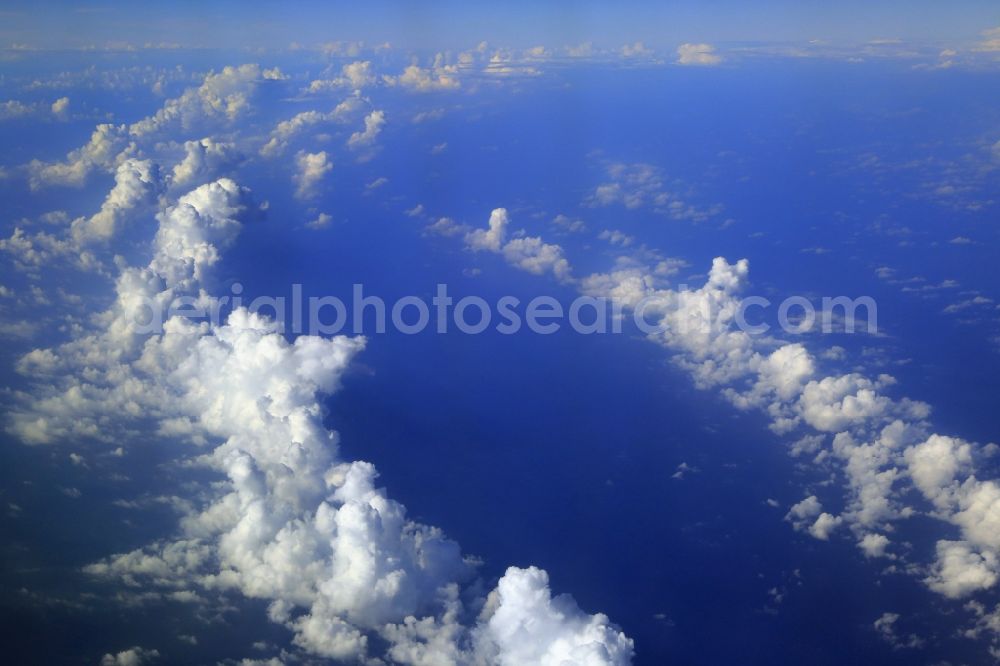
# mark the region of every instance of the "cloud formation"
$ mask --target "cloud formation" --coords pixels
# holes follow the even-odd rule
[[[81,244],[94,240],[106,241],[114,236],[127,217],[137,209],[147,209],[155,205],[164,188],[164,179],[160,173],[158,165],[148,160],[127,159],[118,166],[115,176],[115,184],[108,194],[99,211],[89,218],[79,218],[73,221],[71,230],[74,240]]]
[[[154,649],[146,649],[136,646],[114,654],[105,654],[100,661],[100,666],[142,666],[157,660],[160,655],[158,651]]]
[[[350,148],[355,149],[370,146],[376,139],[385,123],[385,113],[380,110],[375,110],[368,114],[364,120],[364,130],[352,133],[347,142]]]
[[[233,142],[220,142],[207,137],[199,140],[188,141],[184,143],[185,157],[174,166],[172,173],[172,187],[186,187],[213,179],[222,173],[231,169],[239,164],[244,158]]]
[[[458,77],[459,70],[457,65],[446,63],[444,54],[437,54],[431,67],[423,68],[416,64],[408,65],[401,74],[397,76],[383,75],[383,79],[386,84],[392,86],[399,86],[417,92],[430,92],[456,90],[462,86]]]
[[[297,170],[293,178],[297,186],[295,194],[297,198],[306,199],[316,196],[319,183],[334,167],[329,160],[326,152],[308,153],[301,151],[296,155],[296,166]]]
[[[164,133],[179,128],[185,132],[197,127],[219,124],[230,125],[241,118],[250,109],[252,97],[263,82],[279,81],[284,77],[278,69],[264,69],[254,63],[239,66],[228,66],[218,73],[210,72],[197,87],[188,88],[178,97],[167,100],[157,112],[130,125],[103,123],[97,126],[87,144],[68,153],[64,161],[51,163],[34,160],[27,165],[30,186],[35,189],[56,185],[81,187],[91,173],[97,170],[112,172],[123,162],[138,151],[137,142],[162,139]],[[58,100],[52,107],[52,113],[63,114],[68,107],[68,100]]]
[[[704,43],[683,43],[677,49],[677,64],[684,65],[711,66],[720,64],[723,60],[722,56],[718,55],[714,46]]]
[[[331,79],[316,79],[311,82],[308,88],[308,93],[318,93],[332,91],[345,88],[359,90],[376,83],[376,78],[371,61],[356,61],[342,66],[339,76]]]
[[[486,229],[474,229],[465,235],[466,246],[472,251],[486,251],[502,254],[507,262],[525,271],[539,275],[550,273],[561,281],[568,282],[572,281],[570,265],[559,245],[546,243],[539,237],[528,237],[523,235],[507,240],[509,221],[507,210],[502,207],[492,210]],[[429,229],[442,235],[449,235],[453,225],[439,221]]]
[[[838,515],[824,510],[818,498],[813,494],[791,507],[785,519],[818,540],[828,540],[843,527],[849,528],[864,556],[897,559],[890,537],[894,523],[927,510],[907,500],[906,484],[919,491],[931,506],[930,514],[958,528],[962,538],[938,540],[934,561],[924,582],[933,590],[953,599],[995,587],[1000,569],[1000,484],[977,479],[976,463],[996,447],[978,447],[961,439],[933,433],[929,424],[930,406],[914,399],[889,397],[896,379],[884,374],[871,378],[857,372],[822,375],[823,362],[800,343],[786,343],[767,336],[756,336],[735,325],[742,309],[739,295],[749,281],[749,261],[730,262],[716,257],[703,287],[676,291],[665,286],[663,272],[643,266],[640,259],[625,259],[614,272],[588,275],[578,281],[581,293],[614,299],[628,310],[642,306],[651,340],[674,352],[673,361],[690,373],[699,389],[716,389],[738,409],[761,409],[771,418],[771,430],[780,435],[798,435],[792,453],[813,455],[818,465],[838,463],[846,481],[844,510]],[[467,248],[507,254],[509,218],[505,209],[496,209],[487,227],[466,233]]]
[[[405,508],[376,486],[377,472],[369,462],[340,460],[337,434],[324,429],[319,395],[335,392],[346,369],[365,344],[362,338],[301,336],[289,343],[273,321],[237,307],[221,325],[198,323],[177,313],[166,320],[160,332],[144,333],[135,326],[143,304],[187,295],[212,304],[202,285],[225,247],[232,243],[251,209],[248,190],[225,178],[195,188],[161,211],[148,266],[121,268],[115,303],[96,320],[97,328],[55,349],[34,351],[24,364],[62,376],[59,388],[42,389],[11,416],[10,429],[25,441],[42,443],[68,437],[106,438],[115,447],[121,440],[112,423],[126,431],[142,426],[157,437],[190,442],[208,453],[182,456],[191,464],[213,470],[226,480],[177,505],[184,511],[178,534],[137,550],[113,555],[87,566],[86,573],[197,602],[205,595],[232,590],[269,603],[269,618],[291,629],[297,648],[320,657],[376,663],[379,655],[400,664],[456,663],[471,664],[628,664],[633,643],[601,614],[588,615],[567,596],[552,597],[545,571],[510,568],[486,598],[476,595],[476,564],[438,529],[409,520]],[[141,663],[156,653],[137,648],[104,658],[110,663]]]
[[[357,115],[364,106],[364,102],[357,96],[350,96],[341,102],[332,110],[328,112],[323,112],[312,110],[299,113],[287,120],[279,122],[271,132],[269,139],[259,150],[262,157],[275,157],[282,154],[296,137],[310,128],[329,123],[339,123],[346,122]]]
[[[655,287],[658,281],[654,274],[629,271],[590,276],[581,281],[585,292],[619,299],[625,307],[634,307],[640,298],[653,298],[658,305],[645,310],[650,319],[658,319],[664,329],[649,335],[652,340],[676,352],[675,363],[689,371],[700,388],[718,388],[738,409],[761,408],[772,418],[771,429],[780,434],[819,432],[818,439],[808,445],[820,461],[832,459],[840,462],[847,481],[847,507],[839,516],[824,512],[816,496],[810,496],[790,509],[787,519],[819,540],[827,540],[840,525],[850,527],[866,557],[892,556],[889,537],[893,522],[913,515],[921,509],[906,504],[902,484],[907,479],[934,507],[933,515],[959,528],[961,540],[939,540],[932,572],[925,581],[930,588],[954,599],[994,586],[999,572],[1000,524],[995,524],[1000,511],[1000,487],[994,481],[979,481],[975,473],[976,448],[967,442],[930,431],[928,405],[905,398],[892,398],[884,393],[896,382],[887,374],[871,379],[857,373],[820,376],[821,363],[799,343],[783,344],[766,337],[754,337],[733,325],[740,306],[736,295],[748,281],[749,265],[744,259],[733,265],[717,257],[703,288],[681,292]],[[766,355],[757,347],[781,345]],[[818,452],[824,442],[830,442],[828,452]]]

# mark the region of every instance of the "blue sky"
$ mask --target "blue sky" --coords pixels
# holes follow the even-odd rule
[[[7,650],[12,663],[397,664],[838,664],[989,663],[1000,648],[1000,506],[995,409],[1000,365],[996,207],[1000,152],[1000,18],[984,2],[958,5],[735,3],[644,5],[463,5],[275,8],[223,4],[5,8],[0,86],[0,337],[0,535],[0,616],[12,630]],[[546,335],[525,324],[538,298],[563,311],[606,304],[608,333],[582,333],[567,315]],[[427,306],[430,324],[415,334],[352,312],[357,287],[387,305]],[[293,295],[346,303],[343,329],[297,328]],[[834,312],[830,332],[797,316],[833,297],[871,300],[876,308]],[[492,319],[473,335],[457,324],[459,302],[480,299]],[[443,284],[452,298],[446,332],[437,331],[433,298]],[[514,299],[518,330],[499,329],[502,299]],[[636,311],[660,328],[642,329]]]
[[[776,42],[822,40],[853,43],[879,39],[900,39],[913,42],[967,44],[1000,20],[995,3],[967,1],[957,7],[928,0],[913,2],[780,2],[752,3],[720,0],[709,2],[628,2],[612,4],[596,2],[521,2],[499,3],[447,2],[417,5],[391,2],[355,3],[341,2],[297,3],[292,7],[270,3],[218,2],[184,2],[158,6],[138,6],[133,3],[8,3],[0,36],[9,41],[51,47],[120,41],[165,42],[214,47],[282,47],[292,42],[365,41],[373,44],[388,41],[408,48],[466,48],[484,40],[521,47],[543,44],[561,45],[592,41],[604,46],[641,40],[656,48],[682,41],[746,42]]]

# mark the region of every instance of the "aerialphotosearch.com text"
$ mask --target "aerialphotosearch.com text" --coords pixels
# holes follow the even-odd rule
[[[243,286],[237,282],[230,285],[230,294],[216,298],[178,296],[168,303],[153,299],[138,306],[135,313],[136,333],[159,333],[165,320],[177,316],[221,326],[230,311],[241,308],[273,319],[281,331],[295,335],[382,334],[390,330],[411,336],[425,332],[479,334],[492,329],[501,334],[515,334],[525,330],[542,335],[555,333],[565,326],[580,334],[622,333],[630,319],[638,331],[651,336],[679,328],[725,325],[753,335],[765,334],[774,327],[764,319],[774,314],[776,326],[786,333],[877,333],[877,304],[871,297],[824,297],[817,302],[801,296],[792,296],[777,303],[760,296],[750,296],[719,304],[708,298],[683,298],[692,291],[660,292],[628,303],[602,296],[580,295],[567,303],[546,294],[524,300],[507,294],[492,301],[473,295],[454,297],[446,284],[437,284],[434,296],[428,299],[411,294],[390,301],[364,291],[364,284],[354,284],[349,300],[332,295],[304,297],[302,284],[292,284],[290,296],[258,296],[249,300],[243,293]]]

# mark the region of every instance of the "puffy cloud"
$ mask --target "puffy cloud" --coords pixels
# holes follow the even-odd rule
[[[579,233],[585,231],[587,227],[586,223],[583,220],[571,218],[563,214],[558,214],[552,221],[554,225],[561,228],[570,233]]]
[[[480,653],[488,656],[487,663],[495,663],[501,666],[519,666],[523,664],[537,664],[541,666],[562,666],[568,664],[596,664],[623,665],[631,663],[634,642],[610,624],[606,616],[582,613],[571,597],[551,597],[546,572],[533,567],[526,569],[511,567],[500,580],[495,591],[491,593],[485,612],[489,616],[482,634]]]
[[[168,100],[154,115],[136,122],[129,127],[129,134],[134,137],[141,137],[178,124],[185,129],[192,128],[196,122],[218,119],[231,123],[249,110],[252,95],[262,80],[280,80],[282,76],[279,70],[263,70],[258,64],[245,64],[238,66],[227,66],[220,72],[210,72],[198,87],[187,88],[179,97]]]
[[[14,254],[14,261],[17,267],[36,277],[40,268],[56,259],[67,262],[82,270],[104,272],[104,265],[87,246],[110,241],[128,220],[152,209],[158,202],[165,189],[165,183],[158,164],[150,160],[127,158],[120,162],[115,170],[115,183],[94,215],[75,219],[57,235],[41,232],[29,235],[17,228],[9,239],[0,240],[0,249]],[[49,224],[64,225],[68,216],[60,210],[42,217]],[[89,150],[77,151],[76,165],[83,165],[89,158],[83,156]],[[63,165],[49,165],[39,169],[46,179],[53,173],[52,169]],[[71,172],[82,178],[89,167]],[[104,135],[95,132],[95,140]]]
[[[243,160],[243,156],[233,143],[216,141],[211,138],[184,142],[185,158],[175,165],[172,174],[172,185],[176,187],[187,187],[193,184],[215,178],[223,171],[233,168]]]
[[[909,509],[901,509],[894,499],[894,487],[903,475],[898,466],[902,448],[918,441],[923,435],[923,429],[898,419],[883,428],[878,436],[861,442],[849,432],[837,433],[833,439],[832,451],[843,462],[851,498],[848,513],[850,519],[862,527],[870,529],[879,527],[894,519],[907,515]]]
[[[558,280],[566,282],[571,281],[571,267],[559,245],[544,243],[540,237],[519,237],[506,241],[509,218],[506,208],[496,208],[491,213],[487,229],[475,229],[465,234],[466,247],[474,251],[488,251],[502,254],[507,262],[521,269],[539,275],[551,272]],[[440,228],[434,231],[450,231],[450,224],[448,229]]]
[[[84,243],[95,240],[106,241],[113,237],[127,217],[137,208],[142,209],[154,206],[165,186],[158,165],[149,160],[127,159],[118,166],[115,176],[115,184],[104,201],[99,212],[88,218],[79,218],[73,221],[70,232],[77,243]]]
[[[890,541],[885,535],[873,533],[869,533],[864,535],[858,543],[859,547],[867,558],[876,558],[885,556],[887,547],[890,545]]]
[[[467,233],[467,226],[456,223],[453,219],[446,217],[442,217],[433,223],[424,227],[424,232],[428,234],[438,235],[447,237],[456,236],[460,234]]]
[[[352,133],[348,140],[347,144],[350,148],[355,149],[367,146],[373,143],[379,134],[385,122],[385,113],[380,110],[375,110],[368,114],[364,120],[365,130]]]
[[[1000,485],[993,481],[980,481],[970,475],[961,486],[958,499],[958,511],[951,518],[954,523],[960,526],[964,537],[973,543],[996,552],[1000,552]]]
[[[418,124],[426,122],[439,120],[444,117],[446,111],[442,108],[433,109],[419,112],[413,115],[410,121],[414,124]]]
[[[983,39],[975,45],[974,50],[976,51],[990,53],[1000,52],[1000,27],[982,31]]]
[[[180,397],[189,413],[200,413],[197,422],[224,441],[211,457],[228,476],[233,490],[183,522],[190,538],[148,550],[122,554],[90,568],[91,573],[176,584],[191,580],[205,587],[237,588],[248,596],[273,600],[270,616],[294,629],[296,645],[318,655],[345,660],[363,658],[370,649],[367,634],[382,631],[389,640],[407,635],[386,627],[432,608],[441,588],[467,580],[472,571],[455,545],[437,530],[408,521],[403,508],[374,486],[375,470],[369,463],[334,463],[335,442],[320,426],[321,413],[310,395],[318,390],[334,390],[338,376],[360,344],[341,338],[328,341],[302,336],[292,347],[264,321],[236,312],[226,326],[209,335],[181,322],[168,326],[164,338],[144,350],[144,367],[163,368],[156,374],[184,391]],[[559,626],[537,640],[573,644],[588,627],[581,622]],[[579,650],[586,650],[600,632],[614,632],[600,615]],[[501,663],[524,663],[505,655],[518,647],[501,642],[497,647]],[[423,618],[421,626],[444,622]],[[448,640],[432,632],[431,640]],[[516,617],[517,608],[503,612]],[[615,632],[617,642],[628,641]],[[627,663],[620,660],[594,663]]]
[[[806,425],[824,433],[834,433],[832,453],[843,462],[849,490],[848,508],[840,517],[824,512],[815,496],[795,505],[786,517],[795,527],[825,541],[845,522],[858,530],[875,528],[912,514],[914,510],[903,505],[897,484],[909,477],[917,488],[936,505],[938,516],[960,527],[964,540],[939,547],[934,574],[926,579],[931,588],[953,597],[994,584],[1000,540],[1000,485],[978,481],[971,475],[974,459],[972,446],[954,438],[926,434],[929,406],[906,398],[895,400],[881,393],[895,381],[885,375],[873,380],[856,373],[817,378],[815,360],[801,344],[784,345],[765,356],[756,347],[774,342],[766,338],[755,338],[735,327],[736,295],[746,281],[748,266],[742,261],[734,265],[717,258],[703,288],[679,292],[660,288],[652,272],[633,267],[581,279],[583,293],[612,296],[631,309],[653,300],[645,313],[662,326],[649,337],[678,353],[674,361],[691,372],[700,387],[722,386],[725,394],[738,406],[760,406],[773,416],[775,431],[784,432]],[[883,556],[889,539],[868,533],[858,545],[871,557]],[[814,453],[822,443],[821,438],[809,447]]]
[[[219,120],[226,122],[235,121],[249,109],[251,97],[261,81],[279,79],[282,75],[276,70],[264,70],[257,64],[248,64],[236,67],[225,67],[221,72],[208,74],[199,86],[188,88],[181,96],[169,100],[154,114],[127,126],[123,125],[101,124],[96,127],[89,142],[84,146],[69,153],[64,162],[48,163],[35,160],[27,165],[31,187],[35,189],[54,184],[80,186],[95,168],[111,172],[135,150],[135,142],[152,138],[162,131],[178,125],[186,131],[202,121]],[[53,105],[54,114],[59,108],[64,111],[69,102],[60,100]]]
[[[524,51],[524,57],[530,59],[546,59],[551,57],[551,53],[544,45],[539,45],[534,47],[529,48]]]
[[[272,132],[270,139],[260,150],[261,156],[274,156],[283,152],[286,148],[290,139],[305,128],[328,120],[328,114],[316,111],[307,111],[297,114],[289,120],[280,122]]]
[[[163,277],[168,286],[179,285],[190,279],[201,281],[205,273],[219,258],[218,248],[224,248],[233,242],[241,227],[239,220],[247,209],[247,191],[228,178],[224,178],[199,187],[178,199],[177,204],[158,215],[159,227],[153,242],[154,254],[150,268]]]
[[[382,76],[387,85],[397,85],[418,92],[427,92],[459,89],[458,66],[446,64],[443,54],[436,54],[432,68],[425,69],[415,64],[408,65],[399,76]]]
[[[34,114],[36,110],[35,106],[30,104],[26,104],[17,100],[9,100],[4,102],[0,102],[0,120],[8,120],[26,117]]]
[[[929,499],[939,507],[944,508],[953,500],[952,495],[957,489],[956,476],[964,470],[968,470],[972,462],[971,449],[969,444],[955,438],[937,435],[933,435],[925,441],[907,449],[904,455],[910,476],[915,486]]]
[[[962,528],[964,549],[940,548],[935,576],[928,579],[933,589],[952,595],[992,583],[996,553],[1000,551],[1000,509],[1000,486],[968,476],[973,464],[972,446],[953,438],[926,435],[928,405],[904,398],[895,401],[882,393],[894,381],[885,375],[873,380],[856,373],[818,378],[815,358],[800,344],[786,344],[766,355],[755,349],[774,340],[753,337],[735,327],[736,296],[745,283],[749,267],[742,261],[734,265],[717,258],[705,284],[700,289],[677,292],[660,287],[652,271],[632,265],[612,273],[587,276],[580,281],[583,293],[611,296],[630,309],[652,302],[644,314],[662,327],[649,338],[675,351],[675,362],[690,371],[699,387],[719,386],[738,407],[761,406],[775,419],[773,427],[780,433],[807,425],[823,433],[834,433],[832,451],[820,453],[818,460],[830,452],[843,463],[849,499],[846,511],[840,516],[824,512],[816,497],[809,497],[793,507],[786,518],[796,527],[820,539],[828,539],[836,528],[846,523],[859,532],[860,546],[869,557],[884,556],[888,538],[869,532],[915,512],[904,504],[900,486],[907,478],[938,506],[938,516]],[[800,449],[816,453],[825,441],[817,435],[802,435]]]
[[[828,540],[832,531],[841,525],[843,521],[841,517],[836,517],[831,514],[825,512],[820,514],[809,528],[809,533],[815,538],[821,540]]]
[[[504,257],[510,264],[528,272],[538,275],[551,272],[558,280],[567,281],[571,279],[571,269],[560,245],[545,243],[538,237],[523,237],[513,239],[504,245],[502,249]]]
[[[672,219],[699,222],[704,221],[721,212],[721,206],[713,206],[703,209],[690,205],[674,193],[668,190],[662,170],[650,164],[639,163],[631,164],[613,163],[607,166],[607,174],[611,180],[596,187],[592,194],[585,199],[585,205],[596,207],[619,205],[631,210],[649,206],[656,212]]]
[[[71,239],[61,238],[43,231],[29,234],[17,226],[9,238],[0,239],[0,250],[9,253],[16,267],[33,275],[38,275],[42,268],[49,268],[61,261],[67,261],[72,265],[84,271],[103,271],[103,265],[92,252],[80,248],[78,244]]]
[[[774,418],[772,429],[782,433],[808,426],[821,433],[834,433],[832,449],[822,450],[826,436],[803,433],[792,449],[793,454],[808,453],[818,460],[840,460],[847,483],[848,508],[839,516],[824,512],[814,495],[793,506],[786,519],[818,539],[828,539],[839,526],[847,524],[858,535],[859,545],[868,557],[885,557],[888,538],[871,530],[891,529],[890,522],[916,513],[904,503],[907,479],[935,505],[937,516],[961,528],[963,540],[940,546],[933,575],[926,579],[931,588],[954,597],[994,583],[1000,543],[1000,485],[974,477],[974,446],[955,438],[928,434],[929,407],[922,402],[891,398],[882,393],[895,382],[884,374],[873,380],[857,373],[819,377],[815,358],[800,344],[785,344],[765,355],[757,348],[776,344],[772,338],[751,336],[734,325],[739,293],[747,279],[747,262],[730,263],[718,257],[702,288],[678,292],[663,288],[652,270],[628,263],[614,272],[588,276],[579,281],[582,293],[610,296],[632,311],[644,306],[647,323],[660,325],[648,337],[675,352],[674,361],[689,371],[700,387],[720,386],[734,405],[763,408]]]
[[[807,525],[809,521],[821,513],[823,507],[815,495],[811,495],[792,506],[784,518],[793,524],[798,529]]]
[[[319,45],[319,50],[325,55],[329,57],[357,57],[361,52],[365,46],[363,42],[359,41],[332,41]],[[386,49],[391,49],[391,45],[387,42],[376,47],[376,51],[380,51]],[[301,48],[297,43],[292,44],[293,49]]]
[[[568,594],[553,597],[546,572],[534,567],[522,568],[510,567],[487,598],[476,625],[470,630],[459,622],[463,609],[454,585],[443,588],[440,596],[446,610],[440,617],[419,619],[410,616],[403,623],[387,626],[384,635],[392,645],[388,654],[394,663],[422,666],[437,664],[495,664],[499,666],[511,666],[530,663],[546,666],[563,666],[567,664],[622,665],[631,663],[634,643],[602,614],[586,614]]]
[[[312,229],[317,230],[325,228],[329,226],[333,219],[331,215],[324,213],[319,213],[317,218],[306,223],[306,227]]]
[[[892,633],[892,627],[898,620],[900,616],[895,613],[886,612],[878,619],[873,624],[874,628],[881,633]]]
[[[978,638],[983,632],[987,632],[993,636],[993,648],[994,652],[1000,649],[1000,645],[998,645],[998,638],[1000,638],[1000,606],[995,607],[991,612],[982,604],[973,600],[965,604],[965,608],[973,613],[975,620],[975,624],[964,632],[964,635],[970,638]]]
[[[740,293],[748,281],[749,263],[715,258],[705,283],[697,289],[667,289],[664,278],[670,271],[646,266],[648,251],[642,249],[633,257],[619,257],[615,271],[589,275],[576,282],[584,295],[609,297],[647,322],[649,339],[673,351],[673,361],[690,373],[700,388],[718,387],[738,407],[764,409],[772,419],[771,429],[780,434],[800,431],[791,453],[814,455],[817,463],[840,462],[846,483],[847,505],[841,515],[825,512],[814,495],[793,506],[786,517],[795,528],[826,541],[842,526],[850,527],[866,557],[888,557],[889,539],[882,533],[892,529],[892,522],[916,514],[906,493],[908,481],[935,504],[935,516],[961,528],[962,541],[940,542],[933,571],[925,580],[932,589],[952,597],[995,585],[1000,539],[1000,483],[975,479],[975,446],[954,438],[929,434],[928,404],[886,394],[896,381],[887,374],[869,378],[859,372],[822,377],[818,361],[842,361],[843,349],[815,356],[801,343],[782,343],[769,336],[752,335],[739,325]],[[505,209],[494,210],[488,227],[464,234],[467,248],[507,254],[510,262],[522,268],[515,240],[532,241],[517,235],[508,242],[510,220]],[[637,206],[664,191],[656,170],[621,167],[611,172],[617,177],[605,202],[626,202],[626,192],[633,192]],[[544,247],[542,239],[533,239],[530,246]],[[832,433],[832,448],[823,448]],[[592,202],[602,198],[600,187]],[[450,232],[452,224],[442,224]]]
[[[795,426],[798,421],[781,408],[784,404],[794,401],[801,393],[806,382],[814,376],[816,369],[813,357],[803,345],[797,343],[785,344],[766,356],[758,355],[753,356],[749,363],[757,374],[757,379],[750,391],[742,392],[727,388],[724,393],[736,406],[743,408],[754,406],[767,406],[776,421],[771,428],[782,432]]]
[[[508,213],[505,208],[497,208],[492,211],[488,223],[488,230],[478,229],[469,232],[466,236],[466,243],[472,250],[487,250],[499,253],[504,242],[509,221]]]
[[[806,531],[815,538],[821,540],[828,540],[832,531],[841,525],[843,521],[841,517],[836,517],[831,514],[822,511],[822,506],[816,496],[812,495],[792,506],[786,515],[785,520],[791,522],[795,530]]]
[[[856,373],[846,375],[827,377],[809,382],[803,389],[798,406],[802,418],[810,425],[823,432],[838,432],[850,427],[863,425],[873,420],[898,413],[918,419],[927,417],[930,409],[923,403],[905,401],[898,403],[879,393],[879,389],[892,383],[892,379],[886,376],[874,381]]]
[[[881,615],[873,624],[874,629],[884,641],[891,645],[894,649],[909,648],[918,648],[923,646],[924,641],[914,634],[910,634],[907,636],[900,636],[897,632],[896,625],[900,617],[898,613],[886,612]]]
[[[588,58],[596,54],[597,52],[592,42],[585,42],[577,45],[565,47],[565,50],[567,55],[572,58]]]
[[[168,408],[170,401],[149,381],[124,372],[122,363],[135,356],[148,336],[151,310],[164,311],[175,296],[185,294],[194,295],[207,307],[206,296],[196,290],[197,282],[219,257],[219,247],[224,247],[233,240],[240,227],[239,218],[246,213],[247,192],[230,180],[223,179],[190,192],[158,215],[159,228],[152,244],[153,256],[147,268],[124,267],[115,283],[116,297],[108,310],[93,317],[101,326],[98,332],[83,334],[55,350],[34,350],[18,364],[18,370],[28,374],[41,370],[51,373],[57,370],[73,379],[72,369],[87,368],[88,382],[72,381],[50,394],[34,396],[29,403],[8,411],[7,430],[28,443],[44,443],[71,437],[115,441],[128,428],[121,422],[142,414],[155,415]]]
[[[301,199],[307,199],[315,196],[317,192],[317,187],[322,178],[333,169],[332,163],[328,161],[327,154],[324,150],[317,153],[307,153],[301,150],[296,157],[297,173],[292,177],[297,185],[295,196]]]
[[[681,65],[693,65],[710,66],[720,64],[723,60],[722,56],[718,55],[714,46],[704,43],[687,43],[680,45],[677,49],[677,53],[678,57],[676,62]]]
[[[932,435],[925,441],[906,450],[905,456],[911,478],[927,499],[934,505],[939,516],[960,528],[962,541],[938,541],[937,557],[932,574],[924,581],[933,589],[949,597],[957,598],[994,585],[1000,573],[1000,485],[993,481],[980,481],[974,476],[975,466],[972,446],[962,440],[946,436]]]
[[[343,77],[353,88],[358,89],[374,83],[375,79],[370,61],[357,61],[344,65],[342,68]]]
[[[311,653],[340,661],[356,662],[364,658],[368,650],[368,638],[358,629],[335,615],[315,611],[297,620],[294,626],[296,633],[294,640],[295,644]]]
[[[629,208],[636,208],[640,206],[642,202],[641,198],[641,192],[630,195],[624,194],[621,183],[607,183],[598,186],[595,190],[591,202],[597,205],[606,206],[619,202],[623,202]]]
[[[599,239],[608,241],[611,245],[618,245],[623,247],[627,247],[631,245],[635,242],[635,238],[624,233],[619,230],[603,230],[598,236]]]
[[[67,97],[62,97],[53,102],[50,108],[53,115],[59,118],[64,118],[68,115],[68,111],[70,106],[70,99]]]
[[[991,552],[979,553],[972,549],[966,542],[941,540],[937,542],[937,560],[933,573],[924,580],[931,589],[950,598],[960,598],[974,592],[992,587],[997,582],[997,556]]]
[[[371,61],[356,61],[342,66],[340,76],[333,79],[318,79],[311,82],[308,88],[309,93],[315,93],[344,88],[351,88],[358,90],[374,84],[376,80]]]
[[[29,173],[29,181],[33,190],[49,185],[62,185],[81,186],[89,174],[95,169],[111,170],[125,157],[119,154],[127,144],[125,125],[99,124],[95,129],[88,143],[82,147],[69,153],[64,162],[46,163],[34,160],[28,165]]]
[[[510,569],[488,599],[476,598],[475,565],[438,529],[409,520],[405,508],[376,486],[377,473],[371,463],[340,461],[337,435],[324,427],[320,395],[334,392],[353,357],[365,346],[362,338],[300,336],[290,343],[276,322],[237,308],[223,325],[200,323],[174,313],[157,333],[139,333],[129,324],[140,304],[190,293],[210,302],[200,285],[222,249],[233,240],[247,211],[247,192],[231,180],[221,179],[191,191],[161,213],[149,266],[122,269],[115,305],[94,320],[98,329],[48,352],[32,352],[31,359],[60,372],[60,389],[44,384],[13,418],[14,432],[36,441],[103,436],[118,447],[114,423],[161,424],[150,436],[185,439],[204,448],[195,463],[218,471],[226,478],[178,505],[183,512],[178,535],[137,550],[113,555],[86,567],[87,573],[165,592],[164,597],[197,601],[205,594],[230,590],[270,602],[268,616],[291,629],[295,645],[318,656],[347,661],[377,659],[376,651],[400,663],[629,664],[633,643],[602,615],[586,615],[568,596],[552,597],[544,571]]]
[[[340,103],[331,112],[323,112],[312,110],[299,113],[290,119],[279,122],[272,131],[269,140],[260,148],[260,154],[265,157],[272,157],[282,154],[294,138],[309,128],[321,124],[333,122],[344,122],[353,117],[363,106],[361,99],[352,95]]]
[[[800,394],[806,381],[810,379],[815,372],[815,366],[811,354],[800,344],[786,344],[776,350],[766,357],[759,367],[759,377],[758,384],[775,393],[780,400],[787,401],[791,400]]]
[[[592,274],[581,279],[580,284],[580,290],[586,295],[594,297],[604,297],[609,298],[629,309],[635,309],[643,300],[651,297],[657,293],[657,285],[659,281],[655,276],[638,267],[627,265],[609,273]]]
[[[44,375],[51,374],[58,364],[58,359],[54,353],[48,349],[33,349],[18,360],[16,367],[19,374],[26,375]]]
[[[43,118],[47,117],[49,113],[58,119],[65,119],[69,105],[69,97],[63,97],[48,105],[40,102],[32,103],[25,103],[18,100],[11,100],[0,102],[0,121],[32,117]]]
[[[141,666],[148,664],[157,659],[160,655],[158,651],[154,649],[146,649],[137,646],[114,654],[105,654],[100,661],[100,666]]]
[[[623,46],[621,50],[622,56],[626,58],[647,58],[653,56],[653,51],[645,46],[643,42],[637,40],[637,42]]]
[[[383,634],[390,645],[387,655],[393,663],[415,666],[433,666],[437,664],[456,664],[475,663],[475,647],[467,627],[462,624],[461,619],[464,609],[459,597],[460,593],[458,585],[447,585],[440,589],[438,596],[443,609],[439,617],[425,617],[419,619],[411,615],[405,618],[401,623],[385,625]]]
[[[735,296],[745,285],[750,266],[746,260],[731,264],[720,258],[715,258],[707,281],[700,289],[657,292],[656,297],[662,310],[661,331],[651,336],[659,343],[682,352],[676,362],[690,372],[699,387],[719,386],[751,373],[755,357],[752,338],[749,334],[734,327],[734,322],[739,310],[739,301]]]
[[[483,72],[491,75],[508,77],[513,76],[538,76],[541,72],[537,64],[549,57],[549,53],[542,47],[536,47],[519,53],[506,49],[498,49],[493,52],[483,68]],[[466,52],[461,63],[464,67],[472,67],[482,52]]]

